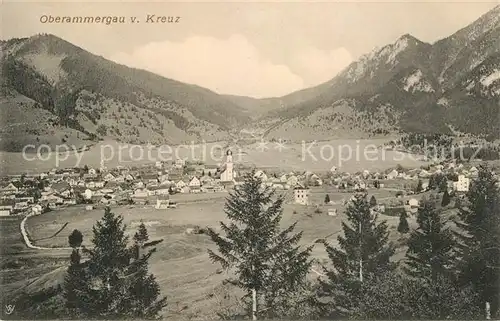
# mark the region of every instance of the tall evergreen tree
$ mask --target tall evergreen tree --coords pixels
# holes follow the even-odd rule
[[[147,229],[144,223],[141,220],[140,226],[139,224],[138,230],[134,235],[133,239],[135,243],[141,246],[143,246],[149,239],[149,237]]]
[[[419,179],[415,190],[416,193],[421,193],[423,190],[423,183],[421,179]]]
[[[78,318],[84,315],[81,311],[84,311],[92,306],[89,305],[90,301],[89,290],[90,280],[89,276],[85,269],[85,264],[81,262],[81,256],[78,248],[81,244],[83,238],[80,232],[78,236],[75,229],[70,236],[75,235],[79,238],[82,237],[78,244],[70,238],[70,245],[74,248],[70,257],[70,264],[67,270],[67,273],[64,279],[63,293],[66,300],[67,313],[73,317]]]
[[[128,309],[132,311],[131,315],[141,316],[147,318],[155,318],[158,313],[166,304],[166,298],[164,297],[158,300],[160,293],[160,289],[154,275],[148,273],[148,260],[157,249],[150,247],[158,242],[149,242],[149,235],[145,225],[142,221],[133,237],[134,243],[132,247],[132,260],[126,272],[130,275],[134,275],[129,284],[128,289],[131,295],[123,302],[128,305]]]
[[[395,253],[392,245],[388,243],[388,231],[386,222],[377,222],[378,214],[370,212],[370,205],[365,194],[356,194],[350,201],[345,212],[348,222],[342,222],[343,236],[338,236],[339,249],[325,242],[326,250],[334,270],[325,268],[328,277],[327,281],[321,281],[321,287],[320,296],[332,297],[334,301],[326,305],[326,309],[333,310],[333,314],[345,315],[357,309],[361,295],[360,291],[362,283],[368,282],[379,273],[392,270],[394,266],[390,261],[390,257]]]
[[[441,175],[440,178],[439,184],[438,186],[439,192],[447,192],[448,188],[448,181],[446,177],[447,176]]]
[[[402,211],[400,215],[399,223],[397,229],[398,232],[402,234],[405,234],[409,232],[409,225],[407,219],[408,216],[405,211]]]
[[[370,199],[370,203],[369,201],[371,207],[373,207],[377,205],[377,201],[374,195],[372,195]]]
[[[456,223],[461,229],[459,235],[461,246],[461,279],[463,283],[471,284],[480,297],[483,310],[488,302],[491,306],[491,314],[495,317],[499,317],[500,286],[500,192],[495,178],[490,168],[485,165],[480,165],[477,179],[473,182],[467,195],[467,200],[459,212],[460,221]]]
[[[80,247],[83,241],[83,236],[81,232],[78,230],[76,229],[68,236],[68,240],[70,247],[75,248],[76,248]]]
[[[329,194],[326,194],[325,197],[324,203],[326,204],[330,203],[330,198]]]
[[[440,275],[447,275],[453,270],[455,257],[454,252],[456,244],[452,233],[441,219],[440,214],[433,202],[428,200],[423,200],[422,204],[418,211],[417,218],[418,228],[411,233],[408,243],[408,249],[406,255],[406,266],[404,270],[411,276],[415,277],[435,279]]]
[[[232,268],[236,275],[236,279],[230,281],[247,292],[245,298],[252,302],[251,314],[253,319],[266,316],[271,317],[276,316],[277,312],[294,308],[294,300],[288,300],[302,290],[305,285],[305,278],[312,263],[309,257],[313,246],[303,249],[298,246],[302,233],[290,235],[297,224],[293,224],[284,230],[280,230],[280,223],[282,216],[283,197],[277,197],[272,189],[268,187],[262,187],[262,180],[252,172],[244,176],[244,183],[234,189],[226,200],[224,211],[231,223],[219,223],[224,236],[209,228],[207,232],[218,247],[218,253],[209,250],[209,256],[214,263],[220,263],[225,269]]]
[[[80,262],[81,257],[76,249],[72,255],[66,283],[65,297],[69,307],[77,311],[77,315],[86,318],[155,318],[166,304],[166,298],[158,299],[160,293],[158,285],[153,275],[148,275],[147,267],[149,258],[155,249],[150,250],[146,255],[138,256],[138,251],[134,251],[134,247],[140,246],[144,247],[147,240],[147,233],[145,227],[135,234],[139,236],[133,247],[127,247],[128,239],[125,233],[125,227],[122,216],[115,216],[107,206],[103,218],[93,226],[93,249],[84,249],[83,253],[88,256],[84,263]]]

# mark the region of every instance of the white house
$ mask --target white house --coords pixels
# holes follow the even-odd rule
[[[199,188],[201,186],[201,182],[200,181],[197,177],[193,177],[188,184],[189,187],[194,188]]]
[[[170,203],[168,195],[161,195],[163,196],[159,196],[157,199],[155,207],[157,209],[166,209],[168,208]]]
[[[292,186],[290,187],[295,187],[298,183],[298,178],[294,175],[292,175],[288,177],[287,181],[287,185]]]
[[[200,183],[203,185],[210,185],[214,183],[214,179],[211,177],[207,175],[200,177]]]
[[[183,159],[179,159],[181,158],[177,159],[176,159],[174,167],[179,169],[184,167],[186,163],[187,162]]]
[[[409,199],[411,200],[407,200],[404,206],[405,211],[414,214],[418,211],[419,201],[415,199]]]
[[[317,175],[316,174],[312,174],[310,177],[310,180],[313,185],[318,186],[322,186],[323,182],[321,178]]]
[[[14,207],[11,205],[1,205],[0,208],[0,216],[9,216],[12,212]]]
[[[86,189],[84,193],[83,194],[84,198],[88,200],[92,198],[93,194],[93,191],[90,189]]]
[[[149,194],[147,189],[143,188],[139,188],[134,191],[134,195],[132,196],[140,198],[144,198],[148,197]]]
[[[113,174],[109,173],[107,173],[104,177],[104,181],[112,181],[116,178],[115,177]]]
[[[397,178],[399,174],[398,171],[394,170],[391,171],[391,172],[387,174],[387,179],[393,179]]]
[[[458,181],[454,182],[453,183],[453,189],[458,192],[468,192],[469,190],[470,182],[470,178],[469,178],[464,175],[459,175],[458,177]]]
[[[294,199],[295,203],[303,205],[308,205],[309,203],[308,197],[309,195],[310,190],[306,188],[301,186],[297,186],[299,187],[294,188]]]
[[[259,178],[264,182],[266,182],[268,180],[268,176],[261,170],[259,170],[255,172],[254,177]]]
[[[42,206],[39,204],[35,204],[37,205],[34,205],[31,209],[32,214],[34,215],[38,215],[42,213]]]
[[[176,188],[181,189],[186,186],[186,183],[182,180],[180,180],[175,184]]]
[[[335,208],[329,208],[328,211],[328,215],[331,216],[337,216],[337,209]]]

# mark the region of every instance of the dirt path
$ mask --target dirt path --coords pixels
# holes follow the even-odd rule
[[[74,250],[70,247],[42,247],[34,245],[30,239],[28,234],[26,230],[26,222],[29,217],[34,216],[33,214],[27,214],[21,222],[20,225],[20,230],[25,244],[28,248],[33,249],[39,250],[66,251],[71,251]]]

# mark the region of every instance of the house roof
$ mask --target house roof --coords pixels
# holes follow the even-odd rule
[[[160,190],[169,189],[169,186],[163,185],[159,185],[161,186],[151,186],[147,188],[147,189],[151,191]]]
[[[305,190],[310,189],[308,188],[303,185],[299,183],[294,187],[294,190]]]
[[[53,184],[52,183],[51,188],[54,190],[58,192],[62,192],[71,188],[70,185],[66,182],[58,182]]]

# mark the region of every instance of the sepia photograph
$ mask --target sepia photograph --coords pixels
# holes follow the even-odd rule
[[[500,320],[500,1],[391,0],[281,1],[225,1],[109,0],[77,1],[3,0],[0,7],[0,320]]]

